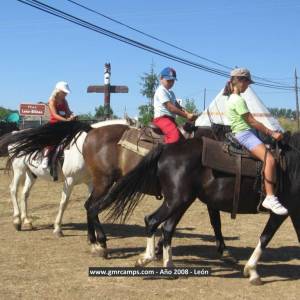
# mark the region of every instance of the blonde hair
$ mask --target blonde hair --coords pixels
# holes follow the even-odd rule
[[[49,99],[51,100],[52,99],[56,100],[59,93],[60,92],[62,91],[60,89],[56,89],[56,87],[52,92]]]

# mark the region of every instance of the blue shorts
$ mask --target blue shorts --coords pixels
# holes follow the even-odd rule
[[[264,143],[257,137],[253,130],[246,130],[235,134],[235,138],[239,141],[239,143],[249,150],[251,151],[252,150],[257,146]]]

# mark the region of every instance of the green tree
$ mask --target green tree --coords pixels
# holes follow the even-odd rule
[[[94,117],[91,112],[90,112],[86,114],[82,114],[78,115],[78,119],[81,120],[93,120],[95,119],[95,115]]]
[[[139,106],[139,114],[138,118],[139,122],[143,125],[148,125],[152,120],[154,116],[153,101],[155,92],[159,84],[159,78],[157,74],[155,73],[154,68],[154,64],[152,63],[150,68],[150,72],[149,73],[145,73],[140,77],[141,79],[141,84],[140,82],[141,87],[142,87],[140,91],[143,96],[145,96],[148,100],[148,104]]]
[[[12,111],[12,110],[7,109],[3,107],[0,107],[0,120],[2,120],[6,118]]]
[[[152,105],[148,104],[149,105],[142,105],[138,107],[139,111],[139,115],[138,120],[140,124],[144,125],[144,126],[149,124],[152,120],[154,116],[154,109]]]
[[[101,106],[95,108],[95,118],[100,119],[98,120],[103,120],[105,119],[107,114],[106,112],[106,108],[102,105],[99,105]],[[113,117],[114,118],[115,116],[113,115],[113,111],[110,106],[109,111],[109,115]]]
[[[141,82],[140,84],[142,87],[140,91],[143,96],[147,96],[146,97],[148,100],[149,105],[153,105],[153,100],[155,92],[159,84],[159,79],[158,75],[154,72],[154,65],[152,62],[151,66],[150,71],[149,73],[144,73],[144,75],[140,77],[142,81]]]

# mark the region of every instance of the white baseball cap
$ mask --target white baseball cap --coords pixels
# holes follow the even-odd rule
[[[61,81],[59,83],[58,81],[55,87],[57,89],[66,93],[67,94],[69,94],[71,91],[69,87],[67,82]]]
[[[250,71],[248,69],[244,68],[236,68],[232,70],[230,74],[231,77],[244,77],[248,79],[250,83],[254,83],[254,82],[251,77]]]

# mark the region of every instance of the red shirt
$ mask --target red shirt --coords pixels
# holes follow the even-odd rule
[[[61,116],[66,118],[68,111],[68,107],[65,100],[61,103],[55,103],[55,106],[57,114]],[[52,113],[50,109],[50,118],[49,123],[53,124],[54,123],[60,122],[61,120],[56,119],[56,118]]]

